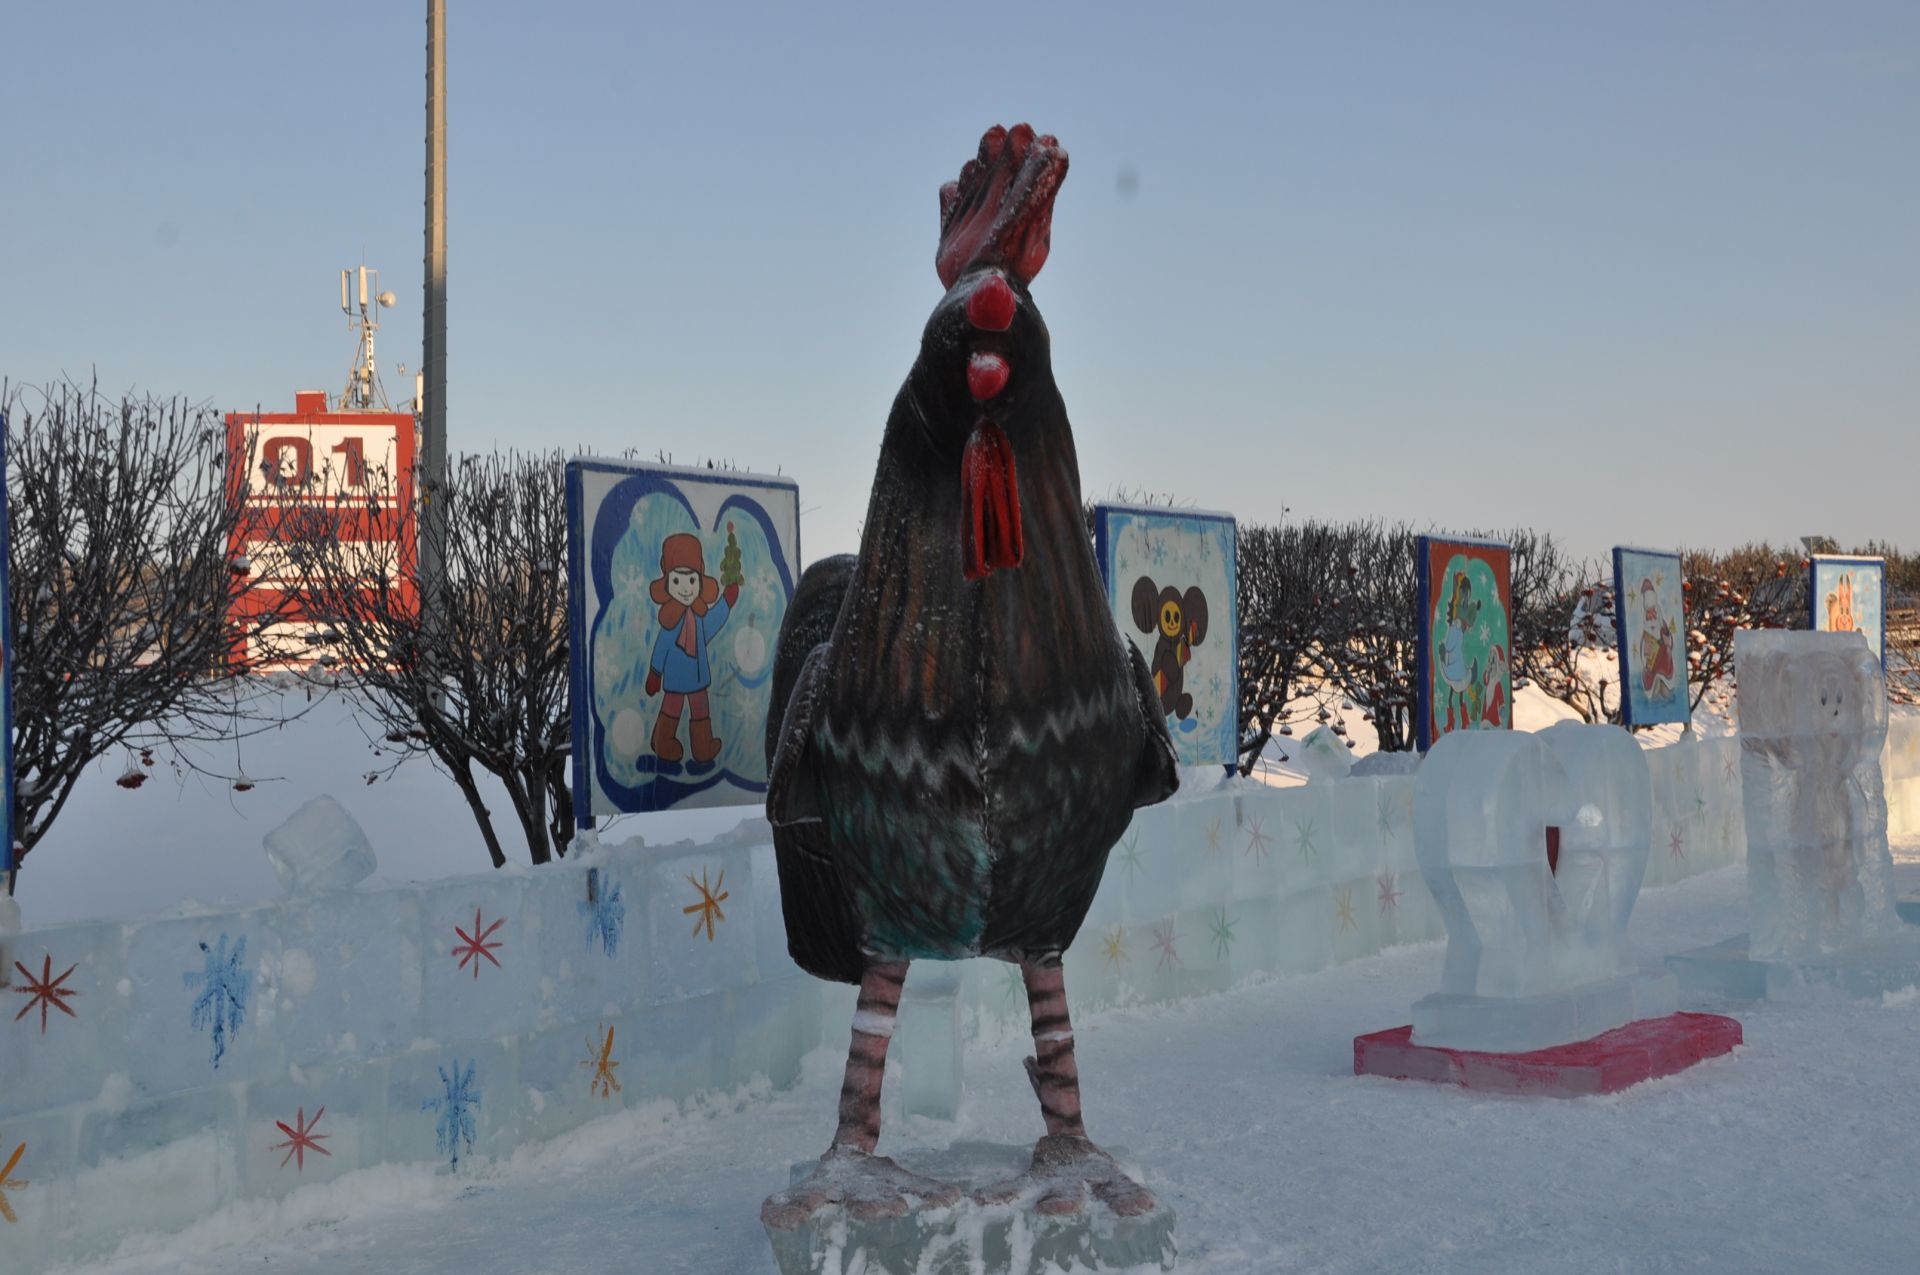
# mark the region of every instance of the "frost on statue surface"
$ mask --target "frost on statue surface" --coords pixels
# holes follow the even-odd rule
[[[1881,759],[1888,727],[1886,690],[1878,659],[1860,633],[1740,631],[1735,638],[1743,797],[1748,835],[1750,957],[1764,959],[1826,953],[1897,935],[1902,927],[1894,908]]]
[[[1633,1020],[1673,1012],[1671,979],[1640,976],[1624,935],[1645,871],[1651,836],[1651,784],[1644,755],[1624,730],[1564,722],[1540,734],[1460,732],[1441,737],[1418,771],[1415,810],[1415,850],[1423,877],[1445,920],[1448,942],[1441,991],[1414,1006],[1414,1038],[1418,1044],[1484,1051],[1525,1051],[1582,1040]]]

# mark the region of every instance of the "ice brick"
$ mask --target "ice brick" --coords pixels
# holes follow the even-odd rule
[[[72,1252],[79,1209],[73,1182],[79,1165],[77,1158],[79,1115],[70,1109],[26,1117],[0,1118],[0,1170],[18,1153],[19,1158],[10,1174],[0,1175],[28,1183],[25,1187],[1,1188],[14,1217],[0,1222],[0,1249],[9,1270],[32,1271],[54,1256],[86,1256]]]
[[[1751,954],[1758,959],[1806,956],[1885,938],[1896,932],[1881,757],[1888,730],[1886,687],[1880,664],[1860,633],[1741,631],[1735,637],[1742,750],[1742,783],[1747,833]]]
[[[223,1085],[134,1104],[122,1110],[98,1109],[84,1117],[79,1132],[79,1169],[74,1178],[75,1195],[85,1204],[74,1219],[72,1249],[81,1253],[102,1251],[130,1232],[175,1230],[210,1213],[241,1194],[239,1086]]]
[[[530,873],[526,906],[536,922],[544,1023],[611,1016],[643,1002],[651,992],[647,933],[654,920],[647,905],[650,874],[605,864],[567,864]],[[747,911],[740,909],[743,929]]]
[[[423,951],[421,890],[389,890],[376,892],[321,895],[282,913],[281,949],[271,972],[277,997],[276,1008],[288,1064],[307,1065],[400,1052],[425,1033],[423,969],[441,953]]]
[[[679,854],[656,862],[645,879],[635,887],[641,897],[628,900],[628,906],[647,917],[648,989],[654,1000],[687,999],[746,985],[756,980],[753,892],[755,885],[748,847],[736,847]]]
[[[783,912],[777,862],[772,844],[754,846],[749,853],[753,886],[752,895],[751,924],[754,935],[757,975],[763,981],[802,977],[803,973],[791,958]]]
[[[888,1059],[899,1063],[901,1083],[899,1090],[901,1109],[907,1114],[949,1121],[957,1114],[962,1084],[962,1043],[959,1005],[960,973],[952,962],[919,961],[910,966],[899,1009]]]
[[[244,1087],[239,1159],[245,1196],[279,1197],[303,1185],[330,1180],[376,1162],[387,1112],[387,1064],[355,1062],[309,1067],[289,1066],[282,1075],[254,1081]]]
[[[776,1088],[787,1088],[798,1081],[802,1057],[822,1043],[820,981],[810,978],[757,983],[725,994],[732,1025],[732,1044],[725,1077],[730,1086],[746,1085],[762,1076]]]
[[[519,1083],[516,1053],[506,1042],[467,1042],[435,1048],[415,1050],[387,1061],[386,1118],[375,1139],[382,1161],[437,1163],[457,1171],[482,1158],[500,1158],[511,1152],[529,1100]]]
[[[277,907],[149,923],[132,928],[127,947],[129,1039],[139,1045],[129,1051],[128,1069],[135,1088],[141,1095],[156,1095],[261,1076],[281,1066],[284,1017],[278,1008],[281,910]]]
[[[1171,848],[1181,874],[1179,902],[1188,907],[1216,904],[1232,896],[1233,886],[1233,806],[1230,798],[1212,795],[1171,803],[1174,827]]]
[[[422,894],[426,1040],[447,1042],[532,1031],[540,1024],[551,974],[543,968],[538,923],[528,894],[532,873],[499,872],[485,876],[451,879]]]
[[[1343,737],[1334,733],[1329,725],[1321,725],[1309,733],[1295,749],[1295,760],[1306,773],[1310,783],[1329,782],[1346,779],[1354,767],[1354,758]]]
[[[518,1106],[517,1140],[550,1138],[599,1115],[621,1110],[638,1091],[633,1086],[638,1071],[633,1061],[639,1041],[647,1031],[647,1023],[623,1014],[564,1022],[523,1038],[518,1047],[518,1084],[524,1099]]]
[[[323,794],[302,805],[286,821],[265,835],[262,843],[284,891],[295,897],[330,891],[348,890],[377,871],[377,860],[362,827],[333,796]]]
[[[5,995],[15,1008],[0,1020],[0,1119],[17,1112],[39,1110],[94,1097],[108,1076],[128,1070],[128,1002],[119,987],[124,971],[125,931],[120,924],[81,924],[26,931],[15,942],[11,984]]]

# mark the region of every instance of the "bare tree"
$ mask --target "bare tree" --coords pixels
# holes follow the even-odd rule
[[[0,389],[8,441],[11,662],[16,835],[21,862],[30,857],[61,813],[88,765],[115,748],[128,747],[131,761],[122,786],[140,786],[154,748],[177,746],[236,737],[269,724],[249,708],[245,635],[229,624],[234,601],[248,588],[247,568],[230,554],[244,520],[244,456],[230,456],[220,417],[208,406],[130,396],[111,402],[94,387],[62,382],[40,390]],[[252,619],[269,626],[278,617],[264,610]]]
[[[1729,553],[1683,551],[1683,594],[1688,632],[1688,659],[1692,710],[1713,694],[1724,708],[1726,691],[1718,683],[1734,676],[1733,635],[1738,629],[1803,628],[1807,625],[1807,560],[1765,544],[1748,544]]]
[[[427,500],[437,502],[445,536],[441,579],[416,579],[410,528],[377,524],[381,518],[411,519],[411,498],[316,501],[301,538],[302,604],[329,642],[320,675],[338,678],[385,733],[375,746],[404,758],[425,753],[453,779],[468,803],[496,868],[508,860],[475,772],[493,774],[505,787],[531,859],[537,865],[563,854],[576,829],[567,773],[570,743],[565,561],[566,528],[562,456],[511,453],[466,456],[428,487]]]
[[[1511,642],[1516,691],[1529,684],[1572,709],[1584,723],[1619,723],[1622,718],[1618,673],[1596,672],[1592,663],[1618,664],[1614,591],[1601,566],[1568,560],[1551,534],[1520,528],[1504,536],[1512,548],[1511,571],[1513,604]]]
[[[1332,539],[1335,587],[1324,648],[1328,676],[1346,697],[1364,709],[1377,734],[1380,752],[1407,751],[1414,747],[1418,668],[1417,618],[1420,606],[1415,548],[1416,534],[1411,525],[1362,522],[1339,528]]]
[[[1323,651],[1328,613],[1336,594],[1337,576],[1341,562],[1340,529],[1318,522],[1274,526],[1241,525],[1236,550],[1239,642],[1239,768],[1242,775],[1251,773],[1275,734],[1290,734],[1292,726],[1314,718],[1330,696]]]

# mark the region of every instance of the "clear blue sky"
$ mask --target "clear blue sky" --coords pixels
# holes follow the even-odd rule
[[[853,546],[884,418],[935,299],[936,194],[990,123],[1026,120],[1059,136],[1073,158],[1036,297],[1049,321],[1089,494],[1141,488],[1249,518],[1384,515],[1453,527],[1534,524],[1595,555],[1614,543],[1721,543],[1812,533],[1920,541],[1920,4],[1804,3],[650,5],[452,1],[450,24],[450,435],[453,449],[556,445],[721,457],[800,480],[808,557]],[[1,13],[0,373],[29,383],[97,368],[103,384],[283,410],[297,387],[341,389],[352,354],[334,274],[364,257],[401,298],[379,335],[389,394],[403,396],[419,361],[424,7],[406,0],[7,5]]]

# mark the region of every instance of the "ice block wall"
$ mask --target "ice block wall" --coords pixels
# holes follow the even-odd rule
[[[24,1146],[6,1198],[18,1221],[0,1220],[0,1266],[10,1273],[105,1252],[130,1230],[178,1228],[235,1199],[272,1197],[376,1163],[437,1163],[449,1170],[559,1133],[619,1107],[796,1080],[802,1056],[818,1045],[844,1048],[852,991],[803,976],[787,958],[772,851],[763,821],[749,820],[730,836],[700,845],[609,847],[559,864],[404,887],[361,889],[239,911],[26,930],[0,1019],[0,1166]],[[1206,995],[1250,977],[1309,972],[1399,943],[1442,939],[1444,930],[1412,857],[1412,776],[1338,779],[1285,789],[1245,781],[1141,811],[1110,861],[1097,900],[1067,960],[1074,1010]],[[1653,846],[1645,878],[1649,888],[1742,858],[1738,742],[1726,738],[1651,751]],[[973,960],[929,983],[895,1049],[909,1075],[889,1092],[936,1109],[962,1064],[957,1044],[974,1035],[1027,1030],[1023,993],[1001,963]],[[1885,764],[1895,829],[1920,827],[1920,718],[1895,718]]]

